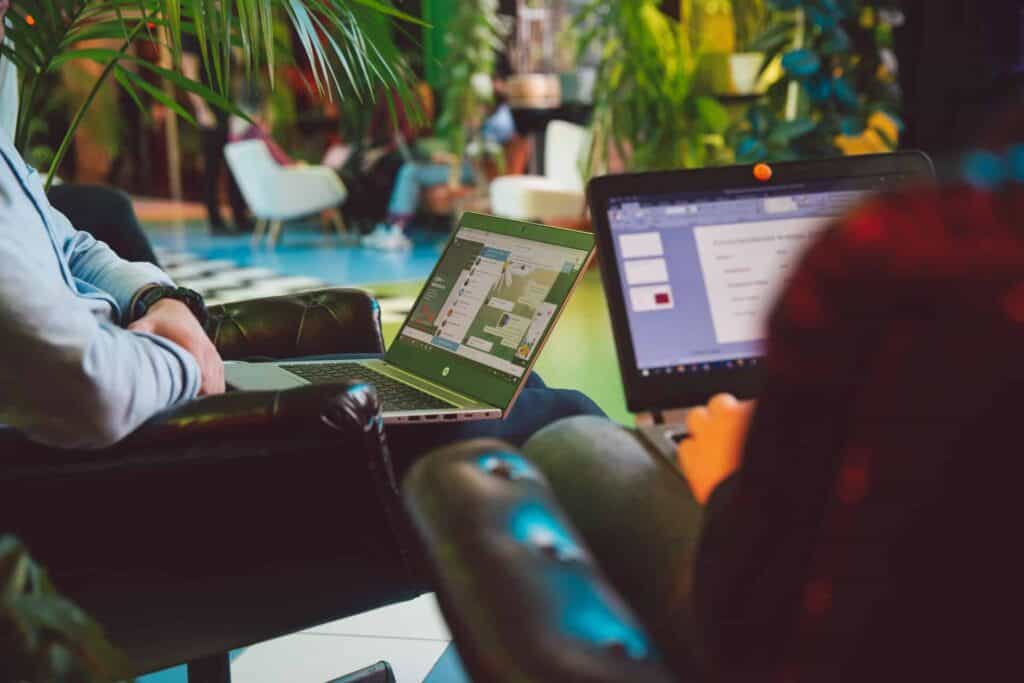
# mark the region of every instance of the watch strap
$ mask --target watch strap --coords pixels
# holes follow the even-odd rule
[[[132,305],[131,317],[133,321],[143,317],[155,303],[163,299],[173,299],[184,303],[203,327],[208,319],[208,313],[202,297],[198,292],[182,287],[172,287],[161,285],[156,285],[144,289],[137,295]]]

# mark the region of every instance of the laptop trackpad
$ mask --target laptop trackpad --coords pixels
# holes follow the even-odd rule
[[[305,386],[308,382],[284,370],[272,363],[227,362],[225,366],[225,379],[228,386],[236,390],[253,391],[281,390]]]

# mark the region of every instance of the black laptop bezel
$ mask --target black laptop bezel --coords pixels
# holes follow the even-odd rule
[[[637,366],[632,337],[628,322],[626,303],[608,215],[609,202],[615,197],[652,196],[722,190],[764,189],[827,179],[845,180],[862,177],[898,176],[912,182],[928,182],[934,180],[934,169],[930,159],[920,151],[771,164],[772,178],[767,182],[756,179],[753,165],[746,165],[694,170],[600,176],[591,180],[587,188],[588,203],[592,217],[603,282],[615,339],[619,365],[629,411],[638,412],[686,407],[702,404],[718,393],[728,392],[742,399],[755,397],[761,380],[759,364],[693,373],[671,374],[653,373],[645,377]]]

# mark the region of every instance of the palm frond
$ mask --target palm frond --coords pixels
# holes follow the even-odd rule
[[[21,74],[21,110],[15,135],[16,146],[23,151],[31,147],[32,120],[41,100],[49,96],[43,83],[70,59],[85,59],[100,65],[104,80],[111,77],[137,101],[140,88],[171,107],[170,98],[157,95],[138,78],[138,68],[147,69],[183,92],[199,95],[216,106],[233,112],[229,98],[232,52],[240,53],[246,71],[265,71],[273,83],[275,67],[292,56],[282,53],[274,35],[274,22],[286,17],[311,68],[315,86],[325,95],[371,101],[381,88],[397,92],[406,102],[412,102],[409,74],[388,32],[377,31],[372,21],[385,16],[388,21],[423,22],[395,8],[389,0],[20,0],[9,9],[9,40],[0,50],[15,63]],[[180,63],[183,34],[195,37],[210,88],[181,76],[176,70],[162,69],[134,57],[128,49],[82,50],[82,42],[101,39],[128,45],[141,31],[170,51],[174,65]],[[125,70],[130,62],[134,70]]]

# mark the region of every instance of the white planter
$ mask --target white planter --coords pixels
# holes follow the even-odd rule
[[[703,56],[700,68],[700,79],[707,89],[715,95],[724,96],[739,96],[761,94],[764,90],[764,79],[759,77],[766,56],[759,52],[749,52],[747,53],[708,53]]]

